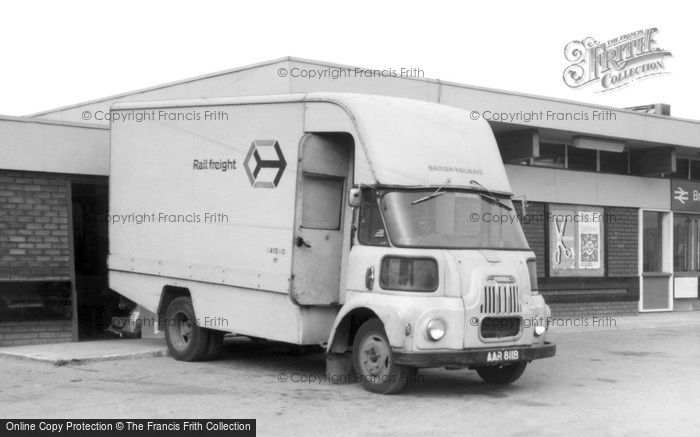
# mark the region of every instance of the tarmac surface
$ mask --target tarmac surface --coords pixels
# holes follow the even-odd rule
[[[18,347],[0,349],[0,418],[256,418],[258,435],[486,435],[490,436],[571,435],[652,435],[697,436],[700,423],[700,313],[650,314],[613,320],[615,325],[582,326],[554,326],[549,339],[557,344],[557,357],[533,362],[518,382],[506,387],[484,384],[472,370],[422,369],[419,380],[394,397],[366,393],[359,384],[335,385],[326,378],[323,353],[293,354],[284,345],[237,340],[227,343],[224,357],[214,362],[184,363],[163,355],[164,342],[156,340],[126,340]]]

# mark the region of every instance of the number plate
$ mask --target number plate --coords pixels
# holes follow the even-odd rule
[[[486,362],[489,363],[496,363],[516,361],[518,360],[520,355],[518,350],[508,349],[506,350],[502,350],[492,351],[487,353]]]

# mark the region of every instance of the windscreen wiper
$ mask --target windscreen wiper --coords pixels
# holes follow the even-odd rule
[[[411,202],[411,205],[415,205],[431,199],[442,195],[446,193],[444,190],[445,185],[447,185],[452,180],[448,179],[447,178],[446,182],[436,189],[436,191],[424,197],[418,199]]]
[[[509,211],[513,211],[513,208],[496,197],[491,191],[486,188],[476,180],[471,180],[470,183],[478,186],[488,193],[488,195],[481,192],[477,193],[482,197],[500,205],[505,208]]]

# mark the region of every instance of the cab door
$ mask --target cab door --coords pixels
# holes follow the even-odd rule
[[[298,181],[291,296],[298,305],[330,305],[338,303],[341,279],[344,245],[347,241],[345,228],[351,223],[347,217],[346,194],[350,184],[348,180],[351,174],[352,138],[346,135],[334,134],[308,134],[301,140],[300,161],[298,168]]]

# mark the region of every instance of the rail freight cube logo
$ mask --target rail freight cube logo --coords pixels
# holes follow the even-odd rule
[[[276,188],[279,183],[287,164],[277,140],[254,140],[245,159],[244,166],[251,183],[254,188]]]

